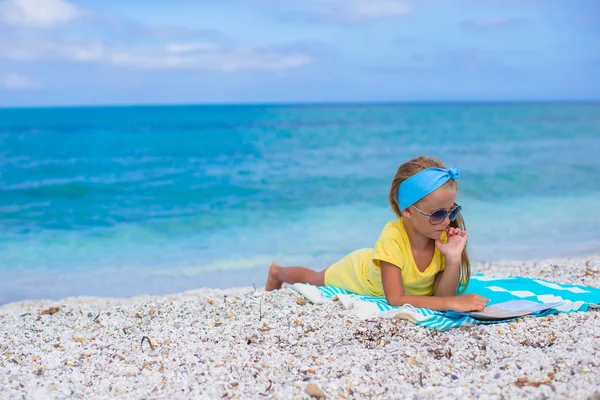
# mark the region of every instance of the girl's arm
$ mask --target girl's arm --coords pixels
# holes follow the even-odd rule
[[[456,296],[460,274],[461,260],[454,260],[446,258],[444,271],[441,272],[436,276],[434,286],[434,296],[442,297],[447,296]]]
[[[481,311],[489,300],[481,296],[471,294],[464,296],[432,296],[406,295],[403,285],[401,271],[399,267],[384,261],[380,261],[383,288],[387,302],[393,306],[400,306],[408,304],[418,308],[428,308],[434,310],[442,311],[453,310],[461,312],[474,311]]]

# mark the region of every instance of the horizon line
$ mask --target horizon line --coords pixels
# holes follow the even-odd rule
[[[339,101],[298,101],[276,102],[217,102],[211,103],[207,102],[173,103],[138,103],[74,104],[42,105],[16,105],[12,106],[0,105],[0,110],[31,109],[85,108],[125,108],[146,107],[150,108],[161,107],[282,107],[305,107],[318,106],[322,107],[333,106],[371,106],[420,105],[489,105],[518,104],[589,104],[600,103],[600,98],[596,99],[528,99],[480,100],[395,100],[367,101],[361,100]]]

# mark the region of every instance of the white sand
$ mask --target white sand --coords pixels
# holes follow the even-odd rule
[[[0,397],[9,399],[86,398],[234,398],[309,398],[308,392],[333,398],[544,398],[584,399],[600,391],[600,312],[592,311],[540,318],[528,317],[520,321],[487,326],[465,327],[444,332],[418,327],[406,321],[392,320],[358,321],[337,302],[319,306],[297,304],[298,294],[290,288],[267,293],[246,288],[221,291],[205,289],[162,297],[140,297],[129,299],[71,298],[58,301],[29,301],[0,306]],[[498,276],[518,275],[540,277],[554,281],[600,287],[600,256],[583,259],[507,262],[475,265],[476,271]],[[41,311],[56,306],[61,308],[56,313],[39,316]]]

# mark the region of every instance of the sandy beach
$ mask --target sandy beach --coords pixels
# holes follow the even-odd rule
[[[591,311],[538,318],[532,317],[494,325],[465,327],[442,332],[420,327],[403,320],[359,320],[337,302],[317,306],[304,302],[292,288],[266,293],[260,288],[236,288],[225,290],[203,289],[159,297],[137,297],[128,299],[76,298],[18,302],[0,307],[0,384],[5,399],[92,398],[311,398],[536,398],[600,399],[600,311]],[[496,276],[520,275],[596,287],[600,287],[600,255],[586,258],[482,263],[475,264],[475,271]]]

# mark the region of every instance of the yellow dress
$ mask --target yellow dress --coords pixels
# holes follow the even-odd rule
[[[364,249],[356,250],[328,268],[325,273],[325,285],[338,287],[356,293],[377,296],[384,296],[380,266],[380,260],[390,263],[401,269],[405,293],[411,295],[433,295],[433,288],[436,275],[445,269],[445,258],[436,247],[431,263],[425,271],[421,272],[414,261],[408,236],[404,227],[403,221],[401,218],[386,224],[379,237],[373,249]],[[446,242],[446,233],[444,232],[441,238],[442,243]]]

